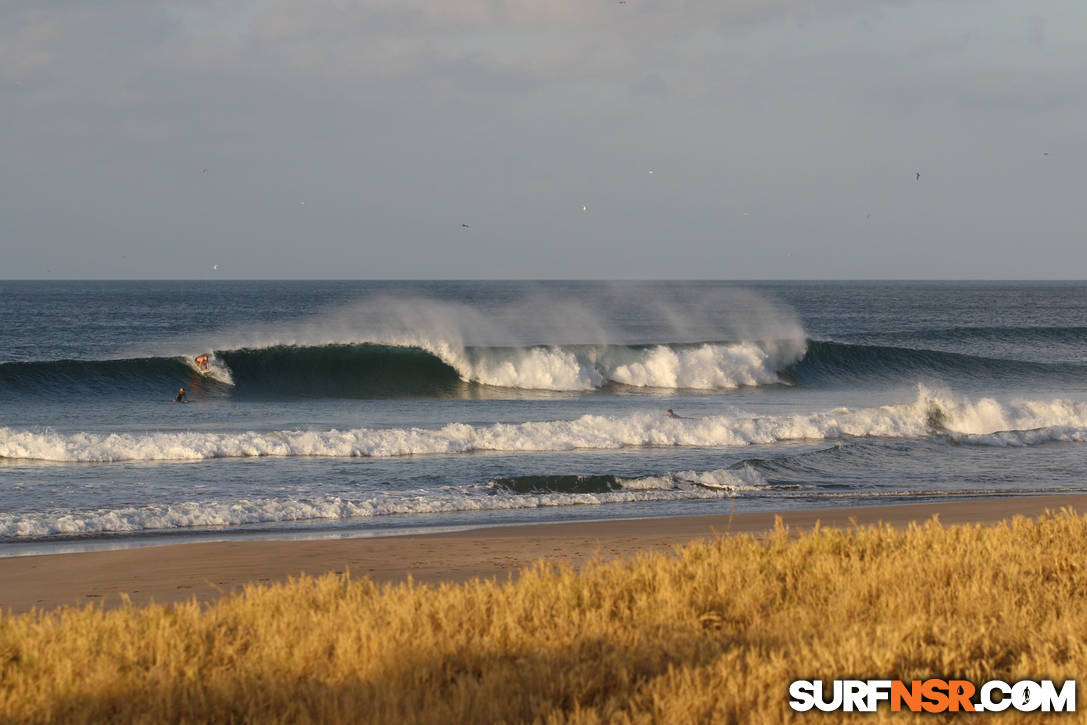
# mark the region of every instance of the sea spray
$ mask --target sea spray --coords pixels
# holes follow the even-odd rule
[[[452,367],[463,381],[498,387],[561,391],[585,391],[613,383],[642,387],[720,389],[779,382],[778,371],[802,358],[807,340],[794,312],[785,305],[741,289],[717,289],[680,301],[617,286],[601,285],[595,294],[575,302],[544,291],[530,292],[501,305],[474,306],[466,303],[435,299],[373,296],[304,318],[283,322],[230,328],[186,340],[184,350],[155,350],[154,355],[185,356],[193,350],[230,352],[248,350],[340,347],[364,344],[423,350]],[[220,355],[229,365],[231,355]]]

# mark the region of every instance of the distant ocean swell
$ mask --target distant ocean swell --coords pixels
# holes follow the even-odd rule
[[[0,458],[64,462],[174,461],[254,457],[389,457],[415,455],[454,455],[482,451],[528,451],[537,452],[653,446],[726,447],[793,441],[832,440],[860,437],[911,438],[942,436],[958,444],[991,446],[1032,445],[1055,441],[1082,442],[1087,440],[1087,403],[1063,401],[1030,401],[1008,404],[989,399],[959,401],[921,389],[916,400],[909,403],[861,409],[840,408],[816,413],[773,416],[750,416],[741,412],[690,419],[670,419],[656,412],[641,412],[621,417],[586,415],[574,420],[530,422],[481,426],[453,423],[440,428],[361,428],[347,430],[252,432],[59,433],[54,431],[0,427]]]
[[[539,391],[593,391],[616,386],[663,389],[729,390],[737,387],[782,384],[816,386],[844,381],[913,382],[935,378],[945,380],[1039,378],[1082,381],[1087,378],[1087,366],[994,359],[931,350],[813,341],[784,340],[635,345],[579,345],[515,347],[459,347],[441,342],[422,346],[367,343],[308,346],[275,346],[214,352],[211,375],[200,375],[187,358],[153,357],[92,361],[68,360],[0,363],[0,394],[69,395],[76,391],[101,395],[165,395],[184,385],[200,396],[278,397],[305,396],[337,398],[426,397],[466,394],[472,386]]]
[[[799,385],[813,385],[833,381],[912,382],[920,378],[936,378],[950,380],[988,379],[1011,380],[1025,377],[1053,379],[1087,379],[1087,367],[1074,364],[1057,364],[990,358],[924,349],[809,341],[806,353],[801,360],[782,371],[782,378]]]

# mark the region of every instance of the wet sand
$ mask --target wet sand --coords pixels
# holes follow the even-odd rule
[[[695,540],[736,533],[760,534],[772,529],[777,516],[793,529],[805,530],[817,525],[839,527],[882,522],[898,527],[927,520],[936,514],[944,525],[967,523],[989,524],[1018,515],[1033,517],[1068,506],[1080,513],[1087,512],[1087,495],[1078,494],[785,512],[508,526],[458,532],[374,538],[292,541],[238,541],[198,543],[72,554],[57,554],[0,559],[0,611],[14,612],[98,603],[110,608],[121,604],[126,593],[134,604],[179,602],[194,599],[205,603],[250,584],[285,581],[288,577],[350,571],[352,576],[368,576],[379,582],[401,582],[410,577],[420,583],[462,582],[477,577],[507,578],[540,559],[577,565],[595,557],[624,557],[647,551],[663,550]]]

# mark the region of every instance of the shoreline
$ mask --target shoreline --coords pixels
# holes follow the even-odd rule
[[[897,528],[938,517],[942,524],[991,524],[1019,515],[1034,517],[1066,507],[1087,513],[1087,494],[1059,494],[930,503],[636,519],[508,525],[449,532],[339,539],[215,541],[87,552],[31,555],[0,559],[0,612],[17,614],[36,608],[44,610],[95,603],[110,609],[121,605],[123,593],[136,605],[189,601],[210,602],[252,584],[281,582],[292,576],[350,572],[353,577],[368,576],[377,583],[412,581],[428,584],[455,583],[477,578],[507,578],[540,559],[577,566],[597,556],[608,559],[667,549],[699,539],[731,534],[761,534],[773,529],[777,517],[794,530],[885,523]]]

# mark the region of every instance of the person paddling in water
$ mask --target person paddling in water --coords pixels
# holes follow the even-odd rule
[[[671,409],[667,409],[666,413],[668,417],[673,418],[679,417],[672,411],[674,410]]]
[[[174,402],[181,403],[188,402],[187,399],[186,392],[184,388],[180,388],[179,391],[174,399]]]

